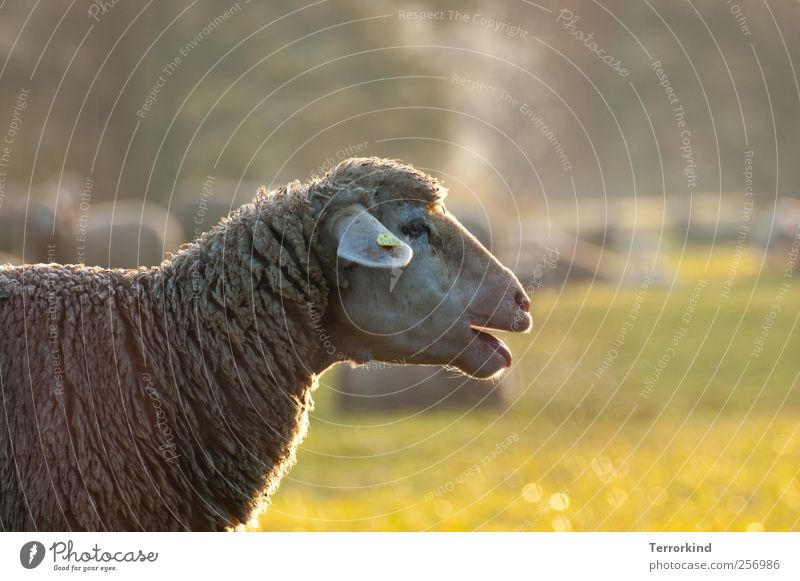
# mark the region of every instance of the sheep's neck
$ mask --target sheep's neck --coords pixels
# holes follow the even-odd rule
[[[338,359],[336,352],[328,348],[320,323],[327,298],[327,288],[310,289],[309,295],[323,300],[300,302],[275,294],[282,282],[249,278],[253,264],[264,264],[266,257],[227,243],[221,232],[181,251],[176,257],[137,281],[140,322],[146,371],[158,379],[173,402],[181,445],[191,450],[192,464],[185,468],[208,506],[208,514],[195,515],[194,528],[215,528],[245,521],[263,492],[269,495],[293,460],[295,447],[304,434],[316,376]]]
[[[330,258],[314,239],[303,212],[288,212],[280,206],[273,208],[268,205],[243,212],[233,221],[218,226],[200,240],[187,246],[158,272],[154,279],[165,304],[163,311],[181,315],[175,324],[184,331],[178,338],[201,340],[203,335],[217,334],[232,339],[241,338],[258,352],[267,355],[286,350],[285,356],[275,364],[285,367],[284,372],[292,374],[301,368],[307,378],[320,373],[341,357],[331,347],[326,328],[321,327],[328,300],[330,274],[324,265]],[[290,240],[287,232],[300,233],[296,239]],[[296,201],[280,200],[284,204],[298,205]]]

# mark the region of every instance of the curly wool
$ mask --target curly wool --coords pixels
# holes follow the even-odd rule
[[[294,182],[272,193],[261,189],[253,202],[243,206],[159,267],[129,271],[53,264],[0,267],[0,392],[0,528],[7,530],[223,530],[243,524],[263,499],[268,499],[295,460],[295,449],[306,432],[316,374],[332,363],[314,331],[334,285],[343,283],[336,270],[335,246],[320,233],[319,221],[328,209],[359,201],[376,209],[386,196],[401,195],[440,204],[445,190],[431,177],[396,162],[371,158],[345,161],[326,175],[304,184]]]

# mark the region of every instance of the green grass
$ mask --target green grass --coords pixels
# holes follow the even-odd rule
[[[750,355],[764,319],[775,304],[781,278],[739,278],[728,298],[721,298],[723,276],[713,275],[699,297],[685,336],[672,343],[703,268],[696,268],[676,289],[650,287],[623,345],[603,375],[594,375],[630,314],[638,289],[575,286],[534,296],[534,331],[526,337],[509,337],[521,386],[507,409],[387,414],[341,414],[331,395],[336,373],[326,375],[316,395],[317,407],[296,465],[277,493],[270,508],[259,514],[251,530],[443,530],[447,531],[498,530],[800,530],[800,389],[797,384],[800,348],[794,329],[800,309],[800,288],[791,288],[784,298],[759,356]],[[672,345],[674,352],[648,394],[642,391],[657,362]]]

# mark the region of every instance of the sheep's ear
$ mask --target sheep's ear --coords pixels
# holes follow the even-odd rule
[[[337,254],[340,258],[366,267],[388,269],[405,267],[410,261],[413,255],[413,251],[411,247],[397,238],[361,205],[355,205],[338,211],[332,218],[332,231],[338,243]]]

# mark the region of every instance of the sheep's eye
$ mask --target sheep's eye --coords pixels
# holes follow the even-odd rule
[[[430,228],[426,222],[422,220],[416,220],[407,224],[401,228],[403,234],[411,238],[417,238],[425,234],[427,237],[431,232]]]

